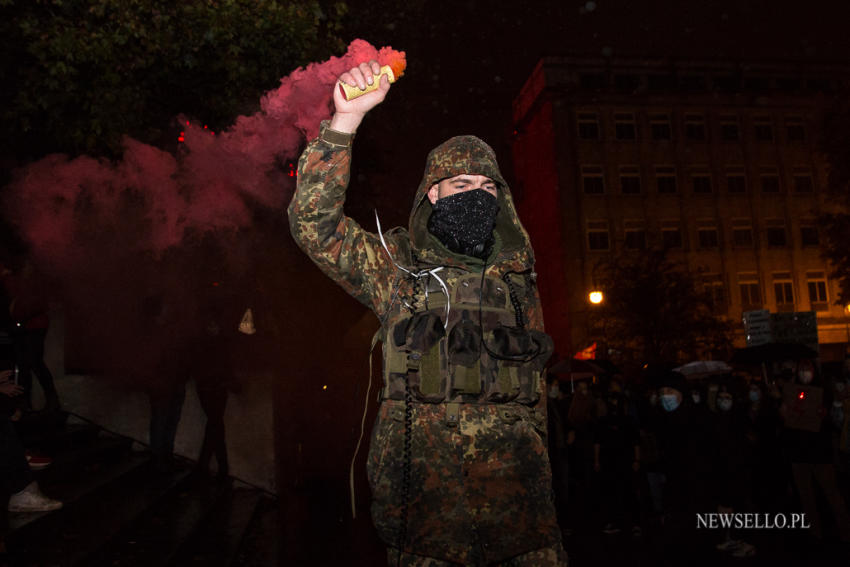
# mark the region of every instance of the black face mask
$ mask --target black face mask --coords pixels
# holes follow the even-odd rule
[[[497,198],[485,190],[477,189],[459,193],[439,199],[433,205],[432,213],[428,221],[428,230],[453,252],[482,259],[486,259],[490,255],[494,241],[493,232],[499,207]]]

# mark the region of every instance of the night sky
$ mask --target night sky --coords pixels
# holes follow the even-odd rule
[[[352,214],[364,218],[376,205],[388,210],[386,225],[405,223],[412,193],[419,181],[427,152],[450,136],[471,133],[482,137],[495,148],[509,183],[512,176],[510,164],[511,103],[542,56],[572,54],[612,57],[701,57],[740,60],[840,60],[850,54],[850,36],[846,30],[847,5],[836,1],[814,3],[758,0],[726,1],[625,0],[557,1],[531,0],[521,3],[474,1],[395,1],[376,2],[350,1],[351,37],[360,37],[377,46],[388,45],[407,52],[408,70],[386,100],[362,125],[358,135],[352,193],[369,201],[362,206],[352,203]]]

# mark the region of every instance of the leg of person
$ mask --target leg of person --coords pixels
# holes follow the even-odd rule
[[[54,410],[59,409],[59,401],[53,377],[49,369],[44,361],[44,347],[47,331],[47,329],[34,329],[26,331],[25,337],[28,360],[28,365],[35,374],[42,388],[45,398],[45,410]]]
[[[850,513],[848,511],[846,502],[839,489],[835,472],[835,466],[831,463],[814,465],[814,473],[817,480],[823,490],[827,500],[832,509],[839,535],[842,541],[846,542],[850,542]]]
[[[813,484],[813,465],[808,463],[792,463],[792,473],[795,485],[799,495],[802,509],[811,525],[812,535],[818,539],[822,539],[822,529],[821,520],[818,512],[815,494]]]
[[[204,470],[208,470],[210,459],[214,454],[217,462],[217,473],[219,477],[227,476],[229,470],[225,438],[224,415],[228,393],[223,380],[213,383],[198,384],[197,390],[200,404],[207,418],[204,439],[199,460],[199,466]]]
[[[175,438],[182,412],[182,407],[185,400],[185,382],[178,378],[171,386],[171,390],[167,400],[165,420],[165,448],[169,456],[173,456]]]
[[[13,424],[6,416],[1,416],[0,421],[0,484],[5,494],[13,494],[22,490],[33,481],[32,474],[26,459],[24,450]]]
[[[31,394],[32,386],[32,376],[31,369],[29,365],[29,356],[27,350],[27,344],[22,330],[14,337],[15,363],[18,369],[18,375],[17,382],[23,388],[23,392],[17,399],[18,407],[25,411],[32,409],[32,398]]]
[[[0,485],[5,493],[10,495],[7,509],[11,512],[41,512],[55,510],[62,507],[62,502],[45,497],[39,489],[38,484],[34,481],[21,444],[14,427],[10,421],[4,417],[0,421]]]

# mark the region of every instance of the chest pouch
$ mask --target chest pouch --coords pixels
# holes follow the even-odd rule
[[[404,399],[404,381],[408,382],[412,393],[415,398],[423,401],[438,402],[445,398],[446,386],[445,339],[446,335],[443,322],[437,313],[430,311],[423,311],[398,322],[392,329],[391,345],[387,352],[386,376],[387,380],[386,386],[388,390],[385,394],[392,399]]]

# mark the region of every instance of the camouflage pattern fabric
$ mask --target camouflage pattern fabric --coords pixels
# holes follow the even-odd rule
[[[319,268],[378,316],[388,342],[395,324],[409,316],[422,296],[422,282],[406,276],[392,261],[414,271],[441,266],[440,275],[448,281],[483,272],[493,282],[509,272],[531,273],[534,261],[529,238],[519,220],[508,187],[500,173],[492,149],[479,139],[468,135],[450,139],[429,154],[424,175],[414,200],[409,229],[395,228],[384,233],[389,255],[376,234],[366,231],[342,212],[351,164],[351,148],[333,136],[324,137],[328,124],[324,123],[318,138],[310,142],[299,160],[298,185],[288,210],[292,236]],[[539,392],[528,403],[412,403],[411,453],[405,554],[457,564],[555,565],[566,564],[553,504],[550,467],[545,444],[545,399]],[[487,261],[451,253],[426,229],[431,207],[426,191],[438,180],[464,173],[485,175],[497,182],[500,208],[495,230],[497,244]],[[379,533],[388,546],[398,546],[403,503],[402,478],[405,401],[384,398],[374,428],[366,467],[373,494],[372,517]],[[543,320],[536,287],[532,283],[520,301],[528,330],[543,332]],[[556,550],[553,563],[512,563],[508,562],[543,549]],[[434,328],[425,321],[423,333]]]

